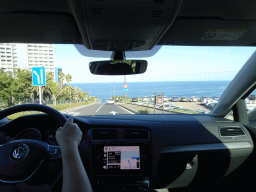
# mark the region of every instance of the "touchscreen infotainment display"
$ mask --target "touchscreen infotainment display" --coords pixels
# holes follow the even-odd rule
[[[119,170],[136,170],[140,169],[140,153],[139,146],[104,146],[103,165],[103,169],[106,170],[114,170],[112,169]]]

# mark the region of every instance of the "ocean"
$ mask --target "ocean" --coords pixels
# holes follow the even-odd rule
[[[151,97],[156,92],[164,92],[164,96],[166,96],[169,98],[175,96],[179,97],[186,96],[190,98],[191,96],[202,97],[202,96],[211,97],[215,96],[220,97],[227,87],[231,81],[162,81],[160,82],[126,82],[128,86],[127,96],[131,98],[134,97],[138,97],[140,98],[144,96]],[[106,102],[106,99],[111,98],[114,94],[114,82],[112,83],[70,83],[70,85],[74,87],[78,87],[82,89],[82,91],[86,92],[90,91],[89,96],[96,96],[104,102]],[[115,82],[115,95],[118,96],[124,95],[123,87],[124,83],[122,82]]]

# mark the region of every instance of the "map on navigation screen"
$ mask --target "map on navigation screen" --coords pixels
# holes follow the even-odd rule
[[[103,162],[104,160],[103,169],[106,169],[104,170],[112,169],[127,170],[140,169],[140,155],[139,146],[105,146],[104,149]]]

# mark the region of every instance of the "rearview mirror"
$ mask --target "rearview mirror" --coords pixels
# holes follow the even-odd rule
[[[147,68],[147,61],[143,60],[110,60],[108,61],[100,61],[90,62],[89,65],[90,72],[93,74],[100,75],[125,75],[140,74],[145,72]]]

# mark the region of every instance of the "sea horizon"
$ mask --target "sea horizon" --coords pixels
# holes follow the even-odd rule
[[[185,96],[189,98],[192,96],[200,97],[204,96],[209,97],[213,97],[215,96],[220,97],[228,86],[231,81],[225,80],[219,81],[162,81],[140,82],[126,82],[128,86],[127,96],[130,98],[134,97],[138,97],[140,98],[144,96],[151,97],[156,92],[164,92],[164,95],[170,98],[174,96],[180,97]],[[101,83],[97,82],[98,83],[70,83],[71,86],[75,87],[79,87],[82,91],[87,92],[91,92],[87,95],[91,96],[95,96],[100,99],[104,102],[109,98],[115,95],[118,96],[124,95],[125,93],[123,88],[124,82],[105,82]]]

